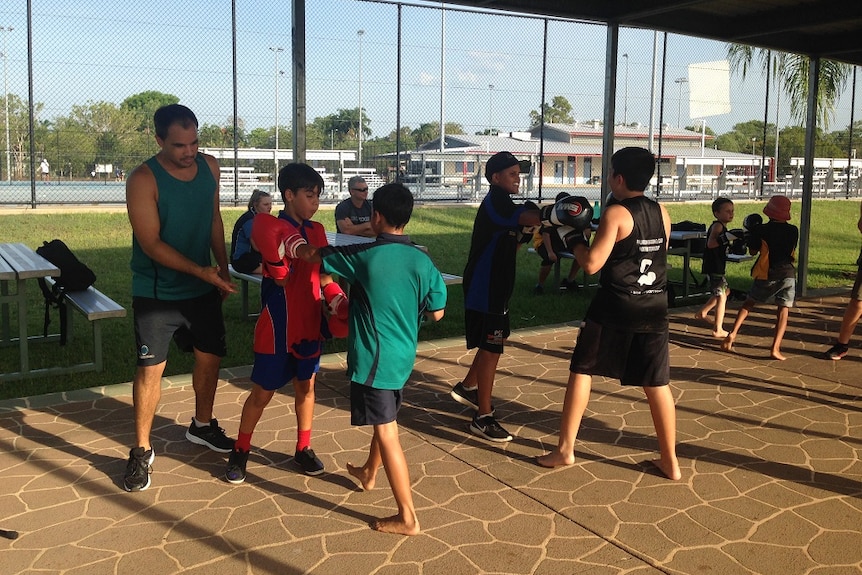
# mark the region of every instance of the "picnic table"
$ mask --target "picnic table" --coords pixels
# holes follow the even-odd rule
[[[44,278],[50,285],[53,281],[50,277],[61,277],[61,270],[23,243],[0,243],[0,345],[9,346],[17,344],[19,349],[19,370],[0,373],[0,381],[18,380],[28,377],[57,375],[85,371],[102,370],[101,327],[100,320],[112,317],[123,317],[127,314],[124,308],[91,286],[86,290],[66,292],[62,296],[66,304],[67,320],[70,327],[72,311],[79,312],[91,322],[93,330],[93,355],[91,360],[71,365],[56,366],[32,369],[30,359],[30,342],[59,341],[60,334],[28,334],[28,298],[29,288],[34,282]],[[10,306],[15,306],[18,329],[17,335],[12,334],[12,316]],[[34,291],[41,297],[41,290]],[[14,292],[9,290],[14,286]]]
[[[13,345],[17,343],[19,348],[19,370],[0,373],[0,381],[19,379],[35,373],[30,367],[29,343],[32,337],[28,334],[27,303],[28,286],[36,279],[51,275],[57,276],[61,273],[57,267],[22,243],[0,243],[0,345]],[[11,330],[11,319],[10,306],[14,306],[17,311],[18,334],[14,337]],[[14,293],[9,290],[14,285]]]

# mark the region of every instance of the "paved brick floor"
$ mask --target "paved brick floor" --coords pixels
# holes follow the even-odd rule
[[[319,380],[313,444],[328,470],[316,479],[299,474],[291,461],[296,433],[291,396],[279,393],[267,409],[255,435],[247,483],[235,487],[222,480],[226,457],[189,444],[183,435],[193,412],[189,375],[167,379],[152,437],[157,452],[151,489],[134,495],[122,491],[121,478],[132,437],[130,384],[0,403],[0,529],[18,531],[18,539],[0,538],[0,572],[35,574],[356,574],[579,573],[602,574],[845,574],[862,572],[862,348],[837,363],[819,358],[836,331],[847,297],[839,294],[805,299],[792,310],[783,363],[767,359],[774,307],[752,314],[737,342],[737,354],[723,353],[688,309],[674,310],[671,332],[672,383],[677,401],[679,453],[684,477],[678,483],[666,480],[647,462],[657,454],[652,425],[642,392],[597,378],[572,467],[547,470],[535,466],[533,458],[555,443],[575,326],[562,326],[517,332],[501,362],[494,396],[499,419],[517,437],[510,445],[492,445],[468,434],[469,413],[449,398],[448,391],[464,374],[470,358],[460,340],[423,344],[400,418],[402,442],[407,455],[423,534],[410,538],[373,532],[368,522],[396,510],[383,472],[374,491],[362,492],[345,470],[346,463],[364,461],[370,433],[350,426],[343,357],[327,356]],[[247,368],[225,370],[215,408],[221,425],[234,436],[249,382]]]

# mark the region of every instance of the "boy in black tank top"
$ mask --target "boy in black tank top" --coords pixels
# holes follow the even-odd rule
[[[726,226],[734,218],[734,204],[730,199],[721,197],[712,202],[712,209],[715,220],[707,231],[706,247],[704,251],[702,271],[709,279],[710,298],[694,317],[698,319],[709,322],[708,314],[715,307],[715,317],[713,323],[712,336],[716,338],[725,338],[728,334],[723,328],[727,298],[729,287],[725,276],[726,268],[727,250],[734,236],[728,234]]]
[[[550,468],[574,463],[574,443],[590,395],[592,374],[619,378],[622,384],[642,386],[647,397],[659,442],[660,459],[652,461],[662,474],[673,480],[680,480],[681,474],[675,450],[676,424],[674,399],[669,386],[669,360],[666,282],[666,256],[671,221],[664,207],[644,196],[644,192],[654,171],[655,157],[645,148],[629,147],[616,151],[611,160],[612,170],[608,181],[616,202],[602,210],[600,222],[592,247],[585,241],[574,249],[575,258],[588,275],[602,271],[599,289],[588,311],[572,357],[557,449],[537,458],[538,465]]]

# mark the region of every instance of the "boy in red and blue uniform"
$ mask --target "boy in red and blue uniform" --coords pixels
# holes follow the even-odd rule
[[[321,176],[307,164],[293,163],[282,168],[277,178],[285,207],[276,218],[268,214],[256,214],[252,228],[252,241],[263,256],[263,277],[261,288],[262,309],[255,327],[254,340],[255,358],[251,376],[253,386],[243,406],[238,438],[227,465],[226,478],[230,483],[241,483],[245,480],[252,435],[265,407],[278,389],[293,381],[297,422],[297,438],[295,461],[308,476],[323,474],[324,466],[311,448],[310,443],[314,404],[314,382],[323,345],[321,287],[331,300],[338,293],[343,299],[343,293],[330,276],[319,274],[320,264],[284,257],[283,239],[297,233],[311,245],[324,246],[328,244],[324,228],[320,223],[311,221],[319,206],[319,197],[324,185]]]

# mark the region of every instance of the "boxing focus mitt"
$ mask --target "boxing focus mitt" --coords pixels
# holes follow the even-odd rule
[[[742,223],[743,227],[746,231],[751,231],[758,226],[763,224],[763,219],[761,215],[756,213],[747,215],[744,219]]]
[[[583,245],[589,248],[589,235],[591,228],[587,228],[586,230],[577,230],[570,226],[561,226],[556,229],[557,232],[567,250],[573,252],[577,245]]]
[[[522,226],[516,234],[518,244],[526,244],[531,242],[535,234],[539,230],[539,226]],[[527,200],[523,204],[526,209],[539,211],[539,207],[534,202]]]
[[[570,226],[576,230],[581,231],[588,229],[591,225],[592,216],[593,212],[592,207],[586,198],[578,196],[570,196],[555,203],[554,205],[541,208],[540,215],[542,221],[542,225],[555,227],[562,226]]]
[[[264,274],[276,280],[281,280],[287,278],[289,259],[296,259],[296,251],[299,246],[307,244],[306,240],[301,236],[291,224],[279,218],[266,213],[259,213],[253,218],[251,239],[254,245],[261,255]]]

